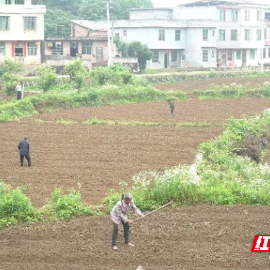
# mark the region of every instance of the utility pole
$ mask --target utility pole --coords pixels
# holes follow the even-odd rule
[[[108,37],[108,67],[111,66],[112,62],[112,40],[111,33],[110,16],[110,4],[108,0],[107,3],[107,21],[108,27],[107,25]]]

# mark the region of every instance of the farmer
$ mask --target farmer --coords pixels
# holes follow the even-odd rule
[[[169,100],[167,101],[168,103],[170,108],[171,116],[174,117],[174,112],[175,106],[173,101]]]
[[[134,247],[134,245],[133,244],[129,242],[129,228],[133,223],[133,221],[128,219],[127,215],[131,208],[133,208],[135,213],[136,214],[142,217],[145,217],[133,202],[131,193],[126,193],[128,194],[123,195],[121,201],[117,202],[117,203],[112,210],[110,214],[111,214],[111,219],[113,223],[112,243],[112,247],[114,251],[118,250],[117,245],[118,227],[120,223],[122,223],[124,228],[124,234],[125,244],[130,247]]]
[[[22,96],[22,86],[20,82],[18,82],[16,86],[17,100],[21,100]]]
[[[18,147],[20,156],[20,162],[21,166],[23,166],[24,158],[25,157],[28,163],[28,167],[31,167],[31,160],[29,150],[30,146],[28,142],[28,138],[26,137],[19,143]]]

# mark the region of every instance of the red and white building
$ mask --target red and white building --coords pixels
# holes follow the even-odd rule
[[[0,0],[0,62],[8,58],[22,63],[26,65],[35,65],[41,63],[41,45],[44,40],[44,16],[46,12],[46,7],[42,5],[32,5],[30,0]]]

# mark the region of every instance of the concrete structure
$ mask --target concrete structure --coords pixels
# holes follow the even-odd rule
[[[153,51],[154,55],[153,59],[147,63],[149,68],[192,67],[216,67],[218,62],[224,66],[257,66],[263,57],[265,62],[270,61],[270,12],[267,5],[228,1],[203,0],[180,6],[174,9],[165,8],[147,9],[132,9],[130,12],[130,20],[112,22],[112,30],[114,36],[126,42],[139,41],[147,45]],[[97,22],[87,21],[76,21],[76,24],[92,30],[106,28],[106,22],[102,21]]]
[[[32,5],[30,0],[0,0],[0,62],[8,58],[30,65],[39,64],[41,61],[41,44],[44,39],[44,16],[46,12],[46,7],[41,5]]]

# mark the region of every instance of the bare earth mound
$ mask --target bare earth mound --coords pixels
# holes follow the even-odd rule
[[[269,269],[269,258],[267,253],[250,253],[255,234],[267,234],[269,230],[269,208],[252,206],[230,207],[199,206],[197,207],[187,207],[165,211],[149,217],[137,224],[132,229],[131,237],[136,245],[133,249],[126,249],[122,243],[122,228],[119,237],[119,251],[115,252],[110,249],[111,222],[108,217],[81,218],[67,222],[59,222],[44,224],[24,225],[9,229],[0,234],[0,269],[7,270],[92,270],[135,270],[141,265],[146,270],[168,270],[189,269],[212,270],[240,270]]]
[[[224,99],[220,100],[191,100],[175,102],[175,118],[170,117],[169,107],[167,102],[159,102],[136,104],[116,106],[97,107],[87,108],[83,108],[50,114],[45,114],[35,117],[46,121],[69,120],[80,122],[95,118],[108,120],[132,121],[173,123],[200,122],[206,122],[216,124],[220,124],[227,123],[230,117],[241,118],[245,116],[253,116],[260,113],[265,109],[270,107],[270,99]]]

